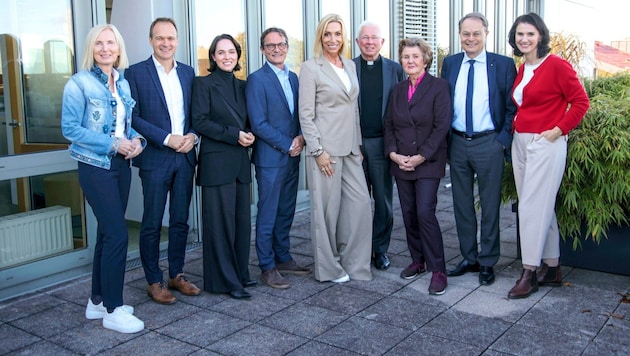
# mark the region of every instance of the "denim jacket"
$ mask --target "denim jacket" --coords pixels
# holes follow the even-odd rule
[[[109,170],[111,164],[111,159],[116,155],[119,144],[119,139],[110,134],[115,123],[114,109],[116,111],[115,100],[108,87],[108,77],[95,65],[92,70],[82,70],[71,77],[64,87],[62,106],[61,126],[64,137],[71,142],[69,149],[71,157],[81,162]],[[119,95],[125,107],[126,114],[125,121],[125,131],[127,139],[140,138],[143,146],[146,146],[146,140],[131,127],[132,112],[135,102],[131,96],[129,84],[120,72],[115,84]]]

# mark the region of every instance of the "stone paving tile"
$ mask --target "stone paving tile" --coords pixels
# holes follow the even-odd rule
[[[529,298],[517,300],[508,299],[506,294],[500,295],[483,290],[478,289],[473,291],[451,308],[454,310],[477,315],[484,317],[496,318],[504,321],[513,323],[517,321],[529,310],[535,305],[537,299],[533,295]],[[538,296],[542,295],[539,291]]]
[[[210,309],[214,305],[224,301],[230,298],[228,294],[221,294],[209,293],[202,290],[201,294],[197,296],[184,296],[177,292],[172,292],[175,293],[178,300],[173,306],[177,306],[179,303],[183,303],[193,305],[205,309]],[[146,301],[151,301],[147,297]],[[197,285],[197,286],[201,288],[201,285]],[[169,308],[169,305],[164,306]]]
[[[360,355],[354,352],[342,349],[323,343],[315,341],[311,341],[291,352],[286,354],[286,356],[293,356],[316,355],[324,355],[345,356],[349,356]]]
[[[569,282],[575,285],[579,285],[599,289],[608,290],[613,292],[626,293],[630,293],[630,276],[626,276],[600,272],[580,269],[574,269],[569,276],[565,278],[565,282]]]
[[[502,320],[458,311],[451,309],[439,315],[420,329],[421,333],[449,339],[455,341],[477,346],[485,349],[501,336],[504,332],[510,328],[513,324]]]
[[[33,293],[0,303],[0,319],[4,322],[9,322],[55,307],[65,301],[56,297],[45,294],[37,293]]]
[[[391,297],[383,299],[359,313],[356,315],[367,319],[415,331],[440,314],[444,312],[447,308],[415,302],[401,298]]]
[[[269,327],[254,324],[211,345],[206,348],[224,355],[280,355],[291,351],[299,347],[309,341],[308,339],[269,328]]]
[[[248,289],[252,294],[252,298],[248,300],[238,300],[229,298],[222,302],[214,305],[208,309],[222,313],[244,320],[252,322],[256,322],[290,306],[297,302],[293,300],[279,297],[256,291],[257,288]]]
[[[12,355],[49,355],[62,356],[79,355],[79,354],[72,352],[46,340],[42,340],[33,344],[31,344],[23,348],[12,353]]]
[[[430,295],[428,291],[428,287],[430,283],[431,273],[426,273],[421,276],[405,287],[392,295],[397,297],[432,305],[440,307],[449,307],[455,304],[471,292],[470,289],[461,287],[456,285],[448,285],[444,294],[440,295]]]
[[[203,258],[197,258],[197,259],[185,262],[184,266],[183,271],[188,279],[192,281],[200,288],[202,288],[203,264]],[[169,278],[166,272],[165,274],[165,278]]]
[[[251,323],[220,313],[209,311],[202,311],[169,324],[156,330],[156,332],[181,341],[201,347],[205,347],[251,325]]]
[[[508,330],[494,343],[490,347],[491,350],[517,355],[580,355],[589,343],[590,338],[584,335],[568,335],[567,328],[545,327],[544,322],[537,326],[533,326],[518,324],[514,325]]]
[[[74,303],[85,307],[88,299],[91,294],[91,277],[84,277],[77,279],[60,286],[56,286],[52,289],[47,289],[45,293],[60,299]]]
[[[327,282],[320,282],[315,280],[312,273],[305,276],[299,276],[287,274],[285,277],[290,283],[290,288],[282,290],[270,287],[263,282],[259,280],[259,287],[257,287],[257,291],[275,296],[294,300],[295,301],[300,301],[316,294],[328,288],[332,287],[332,284]]]
[[[76,328],[69,329],[63,332],[48,338],[48,341],[79,354],[95,354],[106,351],[120,344],[138,337],[147,332],[146,330],[139,333],[131,334],[125,334],[106,329],[102,326],[102,322],[99,318],[98,320],[92,320]]]
[[[106,354],[119,355],[149,356],[162,355],[186,355],[198,350],[200,349],[195,346],[167,336],[154,332],[148,332],[127,342],[121,344],[107,351]]]
[[[426,355],[455,356],[478,355],[484,350],[480,347],[424,334],[420,331],[416,331],[395,347],[384,355],[393,356],[411,356]]]
[[[173,322],[190,316],[200,312],[202,309],[196,306],[184,303],[176,303],[169,305],[163,305],[147,300],[146,302],[135,306],[134,315],[145,323],[145,328],[153,330],[160,328]]]
[[[348,318],[348,315],[338,312],[316,306],[301,303],[297,303],[259,322],[259,324],[263,325],[289,333],[312,339],[320,335]]]
[[[41,340],[41,338],[31,334],[12,326],[8,324],[2,324],[0,327],[0,333],[2,341],[0,344],[0,354],[6,354],[12,351],[20,349],[28,345],[33,344]]]
[[[313,305],[340,312],[349,315],[353,315],[378,301],[384,297],[382,294],[375,293],[342,285],[336,285],[308,298],[303,302]]]
[[[220,354],[206,349],[201,349],[197,351],[189,355],[191,356],[220,356]]]
[[[358,317],[353,317],[332,328],[315,339],[322,342],[348,350],[352,350],[361,354],[374,355],[381,355],[392,348],[401,341],[411,334],[411,331],[401,328]]]
[[[84,317],[85,309],[73,303],[62,301],[58,299],[59,303],[53,307],[11,322],[9,324],[42,338],[47,338],[65,331],[91,322]]]
[[[384,271],[382,271],[372,267],[373,280],[369,282],[352,280],[344,285],[355,288],[386,295],[391,294],[399,290],[410,282],[399,277],[400,270],[391,267]]]
[[[537,326],[546,325],[552,329],[565,329],[565,334],[573,334],[593,339],[608,320],[609,315],[617,308],[618,296],[611,292],[573,285],[573,287],[565,286],[551,290],[547,296],[539,302],[520,319],[519,324],[530,326]]]

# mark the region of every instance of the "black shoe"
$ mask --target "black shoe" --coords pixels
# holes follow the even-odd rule
[[[245,287],[252,287],[256,286],[258,282],[255,280],[249,280],[247,281],[242,284],[244,288]]]
[[[466,273],[471,272],[479,272],[480,268],[479,263],[471,264],[466,260],[465,259],[459,263],[454,269],[447,272],[447,276],[451,277],[456,276],[460,276]]]
[[[493,268],[494,267],[480,266],[479,281],[480,285],[491,285],[495,280],[495,276]]]
[[[385,253],[376,253],[374,259],[374,267],[380,270],[386,270],[390,265],[390,261],[388,257]]]
[[[252,296],[248,291],[243,289],[244,290],[238,290],[229,292],[230,297],[234,299],[248,299],[252,297]]]

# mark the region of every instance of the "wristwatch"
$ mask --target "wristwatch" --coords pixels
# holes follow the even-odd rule
[[[311,154],[316,158],[320,156],[324,151],[322,146],[320,144],[315,150],[311,151]]]

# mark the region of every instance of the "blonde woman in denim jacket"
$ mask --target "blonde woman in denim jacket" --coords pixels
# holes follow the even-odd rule
[[[123,304],[123,289],[128,240],[127,228],[124,216],[129,194],[131,175],[130,165],[132,159],[140,154],[147,142],[131,126],[132,109],[135,103],[131,96],[128,82],[118,70],[129,66],[123,40],[118,30],[112,25],[99,25],[91,29],[87,36],[81,71],[72,76],[64,88],[61,124],[64,137],[71,142],[69,150],[72,158],[78,161],[79,183],[98,221],[97,238],[94,252],[91,295],[88,301],[85,314],[87,319],[102,319],[103,327],[123,333],[135,333],[144,329],[144,323],[133,315],[133,307]]]

